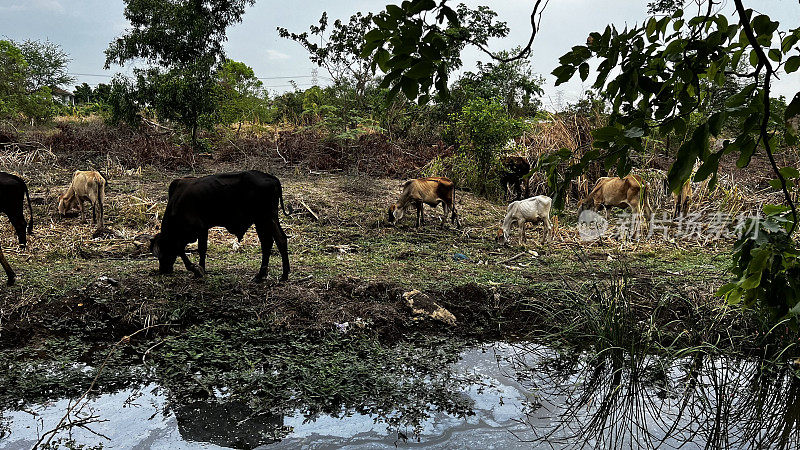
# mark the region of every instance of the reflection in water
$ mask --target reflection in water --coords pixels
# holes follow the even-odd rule
[[[283,416],[269,413],[258,413],[241,401],[232,401],[223,403],[198,401],[187,404],[178,404],[173,409],[177,419],[178,429],[182,438],[188,441],[206,442],[225,447],[245,449],[252,449],[261,445],[273,443],[279,441],[286,433],[283,427]]]
[[[302,446],[364,448],[424,447],[429,448],[702,448],[800,448],[800,382],[789,366],[771,371],[759,360],[700,354],[679,358],[629,353],[614,349],[596,355],[555,349],[535,343],[495,344],[461,351],[461,359],[454,364],[449,352],[433,351],[408,347],[376,352],[384,365],[383,372],[364,379],[351,376],[367,372],[346,372],[347,377],[299,376],[306,366],[285,372],[287,381],[269,390],[261,371],[258,385],[249,382],[242,385],[261,389],[219,388],[219,380],[199,371],[161,377],[159,384],[96,397],[85,410],[103,420],[90,424],[93,431],[109,437],[109,442],[83,429],[70,430],[77,443],[102,444],[108,448],[216,448],[296,448]],[[30,448],[37,435],[64,415],[66,399],[55,403],[25,406],[23,411],[4,410],[0,448]],[[275,396],[287,405],[279,411],[257,406]],[[201,384],[206,387],[204,398],[180,395]],[[227,373],[223,376],[241,383],[241,374]],[[339,392],[347,392],[351,397],[343,400]],[[318,384],[329,379],[337,383]]]
[[[689,448],[800,448],[800,389],[800,379],[787,367],[770,371],[761,361],[700,354],[687,358],[671,358],[629,353],[614,348],[595,356],[556,353],[552,350],[527,344],[507,355],[510,367],[525,386],[536,394],[523,419],[537,435],[533,442],[570,448],[675,448],[689,444]],[[541,420],[548,416],[552,421],[549,426]]]

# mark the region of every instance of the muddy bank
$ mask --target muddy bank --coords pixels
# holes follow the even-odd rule
[[[589,339],[596,330],[586,329],[593,314],[603,314],[617,287],[601,283],[544,284],[483,286],[474,283],[446,286],[441,289],[421,289],[392,282],[376,282],[340,277],[324,282],[305,280],[260,285],[245,281],[245,275],[196,280],[179,271],[173,276],[142,275],[118,280],[104,276],[60,296],[27,303],[24,296],[11,296],[2,301],[2,327],[0,331],[0,349],[16,349],[51,338],[80,337],[91,342],[110,343],[143,328],[148,328],[149,339],[174,333],[191,326],[214,320],[233,323],[251,319],[276,332],[287,331],[317,334],[333,331],[364,330],[382,339],[393,341],[415,332],[484,340],[517,338],[572,330],[568,337],[578,338],[583,331]],[[626,280],[631,328],[638,329],[637,323],[655,321],[664,341],[679,339],[687,342],[697,339],[697,335],[714,328],[713,318],[718,305],[698,294],[646,278]],[[740,326],[747,328],[753,325],[742,322]]]

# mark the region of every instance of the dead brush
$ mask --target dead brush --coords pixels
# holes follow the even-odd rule
[[[596,128],[602,126],[602,117],[588,117],[575,114],[549,114],[545,120],[533,124],[530,130],[524,134],[520,141],[528,161],[534,164],[542,157],[563,148],[571,149],[572,155],[569,160],[561,165],[558,170],[563,171],[570,165],[578,163],[585,153],[590,150],[593,142],[591,131]],[[582,199],[587,196],[597,178],[608,175],[600,162],[591,164],[582,175],[572,180],[571,186],[567,193],[566,202]],[[530,178],[528,186],[531,196],[538,195],[549,195],[550,191],[543,174],[536,174]]]

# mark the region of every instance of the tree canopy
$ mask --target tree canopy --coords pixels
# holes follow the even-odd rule
[[[240,22],[246,7],[253,4],[255,0],[184,0],[168,2],[155,2],[148,0],[125,0],[126,6],[124,14],[132,26],[125,34],[111,43],[106,51],[106,69],[112,64],[122,65],[134,59],[144,59],[151,66],[146,69],[135,69],[135,83],[123,83],[120,79],[111,108],[135,108],[147,105],[153,108],[161,119],[176,121],[190,130],[193,147],[197,147],[197,131],[200,126],[208,125],[205,118],[216,113],[215,92],[216,80],[215,71],[224,61],[223,43],[226,39],[227,26]],[[133,119],[137,116],[130,111],[117,111],[112,116]]]

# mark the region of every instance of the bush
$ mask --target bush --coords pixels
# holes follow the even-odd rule
[[[429,175],[449,176],[458,186],[470,189],[481,195],[489,197],[499,197],[503,193],[499,182],[502,171],[500,157],[507,143],[520,136],[525,128],[525,122],[510,117],[499,99],[488,100],[478,97],[469,100],[460,112],[451,116],[452,122],[446,132],[457,142],[458,150],[452,156],[439,158],[430,164],[427,171]]]

